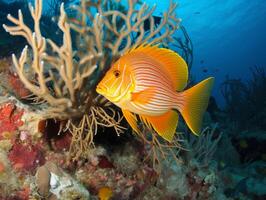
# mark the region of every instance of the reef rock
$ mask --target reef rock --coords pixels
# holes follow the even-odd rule
[[[57,166],[51,162],[47,162],[46,164],[38,168],[38,169],[35,176],[36,195],[42,196],[40,197],[42,198],[46,198],[50,200],[54,199],[61,200],[74,200],[72,199],[89,200],[90,198],[90,193],[72,177]]]

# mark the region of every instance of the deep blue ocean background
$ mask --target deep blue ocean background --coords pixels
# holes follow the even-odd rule
[[[179,6],[177,9],[178,16],[182,19],[182,25],[184,25],[192,41],[194,48],[194,60],[192,69],[192,73],[196,78],[199,81],[209,76],[214,76],[216,80],[213,93],[220,105],[223,106],[224,102],[220,92],[220,85],[225,79],[226,74],[231,78],[237,78],[246,79],[250,78],[250,67],[257,66],[266,68],[266,0],[201,0],[178,0]],[[149,0],[144,1],[149,5],[157,4],[157,13],[160,14],[168,7],[170,1]]]

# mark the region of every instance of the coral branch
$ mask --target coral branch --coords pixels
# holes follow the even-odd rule
[[[145,43],[156,44],[160,43],[164,44],[172,40],[173,33],[178,29],[179,25],[180,19],[176,17],[175,10],[178,4],[171,2],[169,8],[162,16],[160,23],[155,23],[154,18],[155,5],[150,7],[145,4],[140,4],[138,1],[128,0],[128,9],[123,8],[119,3],[97,0],[98,1],[92,2],[87,0],[83,0],[80,6],[75,8],[80,14],[79,20],[76,18],[71,20],[71,27],[78,32],[86,39],[86,35],[92,35],[96,39],[93,41],[98,41],[99,38],[102,38],[101,44],[96,42],[98,51],[100,47],[106,47],[104,58],[110,56],[115,59],[130,49]],[[91,21],[94,26],[97,18],[101,19],[100,23],[104,28],[105,32],[101,32],[101,37],[98,36],[99,31],[83,25],[89,22],[85,20]],[[95,8],[98,12],[94,18],[91,13]],[[100,68],[106,63],[106,59],[103,59],[103,62],[98,63]],[[140,9],[136,9],[137,5],[140,5]],[[88,44],[90,44],[90,40],[88,39]]]

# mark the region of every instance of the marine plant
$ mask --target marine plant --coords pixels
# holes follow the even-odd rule
[[[235,128],[242,130],[253,129],[259,129],[264,130],[266,127],[265,115],[266,105],[266,73],[264,68],[256,66],[250,69],[251,78],[246,81],[239,79],[234,79],[227,77],[225,81],[221,84],[221,91],[226,103],[225,107],[225,111],[229,117],[229,121],[233,122]]]
[[[217,128],[218,124],[214,124],[214,125],[207,127],[203,130],[202,131],[198,138],[192,137],[188,139],[184,139],[185,145],[183,146],[187,149],[186,156],[185,155],[186,159],[187,162],[191,162],[194,160],[196,163],[198,168],[200,168],[207,167],[210,163],[216,151],[219,142],[222,137],[223,133],[219,133],[219,135],[217,135]]]
[[[145,161],[149,159],[151,160],[153,168],[159,173],[161,173],[164,164],[167,163],[173,163],[179,164],[183,162],[183,159],[180,159],[180,152],[186,150],[184,146],[184,141],[182,137],[182,133],[178,132],[176,134],[171,143],[168,142],[162,139],[154,130],[146,128],[144,128],[143,133],[144,134],[139,134],[139,137],[144,144],[145,146],[146,144],[148,148],[147,150],[147,154],[143,161]]]
[[[171,43],[172,46],[176,48],[181,53],[179,54],[183,57],[187,64],[190,72],[193,64],[193,44],[191,39],[185,27],[186,26],[180,25],[181,36],[177,37],[178,36],[173,37],[174,41],[174,42]]]
[[[40,28],[42,12],[42,0],[35,0],[35,6],[30,6],[30,11],[34,24],[33,30],[25,24],[24,18],[21,10],[18,11],[18,19],[9,14],[7,17],[15,26],[3,25],[4,29],[12,35],[24,37],[27,41],[28,45],[23,49],[19,58],[13,53],[12,58],[15,67],[15,71],[24,85],[32,94],[29,98],[33,99],[35,106],[33,107],[40,111],[43,119],[56,119],[62,121],[67,121],[63,128],[69,129],[72,134],[72,141],[70,147],[69,158],[76,160],[81,157],[86,157],[89,147],[94,145],[93,138],[97,132],[99,126],[108,127],[113,127],[116,131],[118,135],[123,132],[123,127],[119,123],[122,119],[119,112],[111,106],[111,104],[102,97],[98,96],[95,91],[95,86],[103,74],[112,62],[129,49],[133,48],[145,43],[154,44],[166,44],[173,39],[173,33],[179,28],[179,19],[175,16],[175,11],[177,4],[171,2],[169,8],[163,15],[160,23],[155,26],[153,14],[156,6],[150,7],[135,0],[128,0],[128,8],[119,10],[121,7],[120,1],[108,1],[98,0],[94,1],[86,0],[81,0],[80,4],[73,8],[74,17],[69,19],[64,9],[64,4],[61,4],[58,26],[63,35],[62,43],[44,37]],[[149,20],[149,31],[144,31],[145,20]]]

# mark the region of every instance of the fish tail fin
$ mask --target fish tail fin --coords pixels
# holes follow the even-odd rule
[[[196,135],[198,135],[201,131],[201,126],[203,118],[204,113],[208,105],[208,103],[211,92],[212,87],[214,82],[214,79],[215,78],[211,77],[206,79],[189,89],[181,93],[177,93],[177,104],[176,108],[178,109],[191,131]]]

